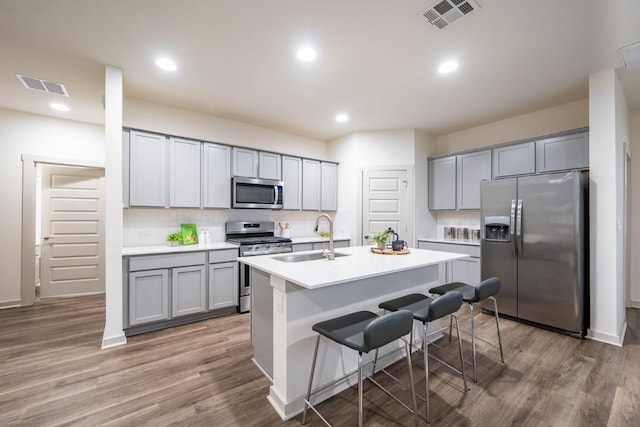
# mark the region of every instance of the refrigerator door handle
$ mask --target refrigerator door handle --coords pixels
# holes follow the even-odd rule
[[[516,224],[516,200],[511,200],[510,223],[510,239],[512,254],[514,258],[517,256],[516,249],[515,228]]]
[[[516,237],[518,248],[517,248],[519,256],[523,257],[523,229],[522,225],[523,207],[523,203],[520,198],[517,203],[516,220]]]

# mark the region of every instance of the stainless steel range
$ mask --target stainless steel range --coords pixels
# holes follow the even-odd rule
[[[267,221],[265,222],[253,221],[235,221],[226,223],[226,238],[228,242],[239,244],[240,257],[292,252],[292,244],[290,238],[275,237],[275,223]],[[251,293],[250,278],[250,267],[240,263],[239,286],[239,312],[248,312],[250,308],[250,297]]]

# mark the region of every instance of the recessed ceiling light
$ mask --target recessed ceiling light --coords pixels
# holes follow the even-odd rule
[[[66,112],[71,110],[70,109],[67,105],[59,103],[54,103],[50,104],[50,107],[58,111]]]
[[[304,47],[303,47],[298,50],[296,55],[299,60],[305,62],[310,62],[315,60],[317,56],[316,52],[313,48],[306,46]]]
[[[349,119],[348,115],[341,113],[342,114],[337,114],[335,118],[336,121],[339,122],[344,123],[342,122],[347,122]]]
[[[458,67],[458,63],[454,61],[446,61],[439,66],[438,70],[439,72],[444,74],[449,73],[455,71]]]
[[[157,59],[156,58],[155,64],[160,68],[167,71],[174,71],[177,69],[177,65],[172,59],[165,57],[161,57]]]

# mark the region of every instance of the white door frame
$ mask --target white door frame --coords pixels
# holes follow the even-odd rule
[[[406,208],[410,211],[407,215],[408,238],[403,236],[403,240],[407,241],[410,247],[416,247],[415,228],[415,219],[416,215],[414,207],[415,205],[415,169],[414,165],[382,165],[380,166],[370,166],[359,169],[357,173],[358,177],[356,212],[356,233],[353,242],[361,242],[358,244],[363,244],[362,222],[363,214],[362,206],[363,198],[363,175],[364,171],[377,171],[400,170],[406,170],[408,182],[406,192],[408,199]]]
[[[21,235],[22,239],[21,244],[21,289],[20,306],[30,305],[35,302],[35,266],[34,262],[35,252],[36,191],[36,168],[37,164],[47,164],[63,166],[90,167],[104,169],[106,165],[102,162],[82,161],[82,160],[23,154],[22,159],[22,226]]]

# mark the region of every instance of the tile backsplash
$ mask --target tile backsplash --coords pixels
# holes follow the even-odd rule
[[[291,237],[306,237],[314,235],[313,230],[316,219],[320,213],[315,211],[279,211],[251,209],[199,209],[129,208],[123,210],[123,246],[127,247],[136,246],[159,245],[166,243],[166,237],[169,233],[180,231],[180,223],[196,223],[199,231],[203,228],[208,228],[211,241],[220,242],[225,240],[225,223],[229,221],[272,221],[290,224]],[[334,219],[334,234],[339,235],[348,235],[350,230],[349,215],[345,212],[329,212]],[[320,223],[320,229],[328,229],[328,223],[324,219]]]
[[[436,230],[436,234],[435,238],[440,239],[444,239],[444,227],[460,227],[474,229],[480,229],[480,211],[443,211],[436,214],[437,223]]]

